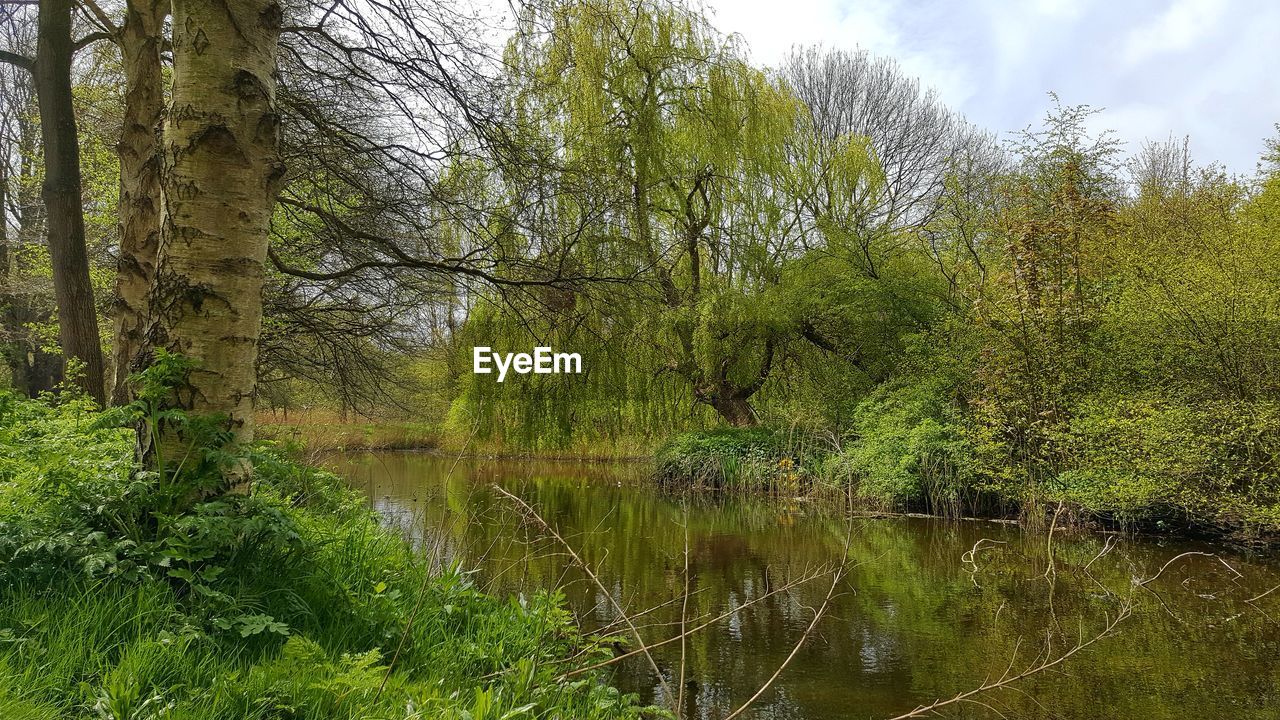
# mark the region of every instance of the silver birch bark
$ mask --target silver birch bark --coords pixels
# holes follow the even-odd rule
[[[172,102],[165,124],[163,189],[164,197],[156,276],[150,299],[149,345],[185,355],[197,365],[176,395],[177,405],[197,413],[222,415],[238,440],[252,440],[255,380],[269,222],[284,169],[277,152],[279,118],[276,106],[277,48],[283,9],[275,0],[173,0],[174,79]]]

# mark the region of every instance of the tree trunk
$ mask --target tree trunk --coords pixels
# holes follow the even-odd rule
[[[202,414],[222,416],[237,440],[252,440],[256,365],[262,310],[262,293],[270,217],[284,169],[277,153],[276,62],[282,11],[276,0],[173,0],[173,47],[174,73],[172,105],[165,124],[162,222],[155,281],[149,301],[151,319],[147,343],[185,356],[196,363],[186,383],[175,396],[179,407]]]
[[[72,0],[41,0],[39,7],[36,59],[33,70],[40,112],[45,168],[42,197],[47,210],[47,234],[58,314],[60,342],[66,355],[83,363],[78,382],[88,394],[100,403],[104,401],[104,373],[96,310],[93,297],[85,239],[76,121],[73,108],[70,70],[73,52],[72,27]]]
[[[758,426],[758,420],[747,399],[732,393],[726,392],[712,396],[709,403],[721,416],[726,422],[735,427],[744,428]]]
[[[159,244],[161,203],[159,125],[165,108],[160,54],[164,19],[168,11],[167,3],[157,0],[128,0],[119,38],[126,84],[121,136],[117,150],[120,163],[119,219],[120,241],[114,303],[114,321],[112,403],[117,405],[129,402],[128,376],[135,370],[134,360],[142,346],[146,329],[147,297],[155,275],[156,256]]]

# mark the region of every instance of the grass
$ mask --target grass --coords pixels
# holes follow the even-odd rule
[[[763,427],[751,428],[723,428],[710,431],[683,433],[675,436],[659,447],[655,454],[655,476],[660,483],[669,487],[772,493],[792,497],[813,491],[822,456],[814,443],[800,434]]]
[[[433,449],[441,446],[441,434],[434,424],[399,419],[373,418],[351,415],[344,418],[338,413],[324,409],[289,413],[286,417],[283,413],[260,412],[257,418],[259,435],[266,439],[295,442],[314,452],[385,449]]]
[[[521,445],[504,442],[501,438],[477,438],[471,433],[455,429],[443,429],[436,423],[349,415],[344,419],[339,413],[328,410],[291,411],[286,418],[283,413],[263,411],[257,415],[258,435],[264,439],[295,444],[316,455],[353,450],[439,450],[450,453],[497,457],[607,461],[643,459],[652,456],[654,441],[635,437],[620,438],[612,441],[584,440],[563,447],[533,450]]]
[[[571,682],[556,679],[562,670],[605,657],[610,639],[583,637],[555,592],[520,599],[489,596],[474,589],[461,568],[432,573],[427,559],[377,522],[358,497],[333,475],[292,461],[268,446],[254,449],[255,476],[251,493],[212,496],[175,505],[170,490],[181,478],[139,469],[132,459],[129,432],[113,428],[81,401],[55,406],[4,397],[0,398],[0,718],[214,719],[391,718],[636,718],[650,714],[596,676]]]

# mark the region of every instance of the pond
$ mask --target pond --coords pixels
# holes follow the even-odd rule
[[[647,485],[644,466],[531,461],[459,460],[412,452],[378,452],[338,457],[337,467],[383,517],[441,563],[460,563],[484,590],[515,594],[559,587],[585,630],[630,636],[616,608],[624,609],[647,644],[680,636],[682,615],[686,629],[709,623],[706,628],[652,651],[662,682],[642,653],[613,665],[613,683],[659,705],[681,704],[685,718],[723,719],[787,665],[743,717],[769,719],[889,718],[1052,662],[1120,619],[1109,633],[1043,671],[940,708],[940,716],[972,718],[1280,718],[1280,589],[1280,571],[1269,558],[1226,553],[1220,548],[1096,533],[1027,532],[1011,524],[901,517],[875,518],[842,512],[835,504],[755,498],[682,497]],[[595,583],[559,543],[494,489],[500,486],[530,504],[595,573]],[[844,556],[846,572],[833,587],[831,570]],[[826,611],[806,637],[816,612],[831,594]]]

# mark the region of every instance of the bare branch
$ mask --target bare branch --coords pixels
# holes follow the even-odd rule
[[[81,4],[90,11],[94,18],[108,34],[109,39],[119,33],[120,28],[115,24],[107,13],[93,0],[80,0]]]
[[[659,668],[638,629],[608,589],[590,567],[572,547],[535,509],[522,499],[499,486],[493,485],[494,489],[500,494],[519,506],[528,517],[547,530],[556,541],[564,548],[571,558],[588,576],[608,600],[620,617],[624,619],[637,643],[643,652],[663,689],[666,697],[674,699],[664,675]]]
[[[0,50],[0,61],[23,69],[29,72],[33,70],[34,64],[34,60],[26,56],[16,53],[4,50]]]
[[[103,40],[114,41],[114,35],[104,31],[98,31],[89,34],[75,41],[73,45],[73,52],[78,52],[92,44]]]

